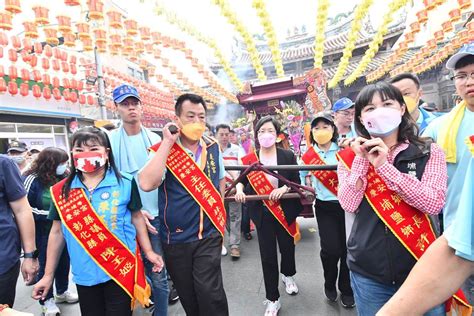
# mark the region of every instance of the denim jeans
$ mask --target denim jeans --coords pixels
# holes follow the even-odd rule
[[[35,281],[39,281],[44,276],[47,254],[47,247],[50,229],[51,227],[51,221],[42,219],[42,220],[35,220],[36,238],[36,245],[39,252],[38,262],[39,260],[39,270]],[[60,257],[54,276],[54,280],[57,294],[59,295],[68,290],[69,280],[70,260],[66,246]],[[45,300],[50,300],[53,296],[53,286],[47,294]],[[40,299],[40,304],[43,305],[44,301]]]
[[[392,296],[393,296],[400,286],[383,284],[354,272],[350,271],[351,285],[353,289],[358,316],[370,316],[375,315]],[[426,313],[425,316],[438,316],[445,315],[445,310],[444,303],[435,307]]]
[[[166,316],[168,312],[168,302],[169,290],[167,277],[167,273],[165,268],[159,273],[152,272],[153,265],[148,261],[144,255],[143,256],[144,264],[146,272],[146,275],[149,280],[151,284],[153,301],[155,305],[154,316]],[[163,251],[161,241],[159,234],[155,235],[148,233],[149,237],[153,250],[159,255],[163,256]],[[158,217],[154,217],[156,219],[150,220],[150,224],[158,230],[160,225]]]

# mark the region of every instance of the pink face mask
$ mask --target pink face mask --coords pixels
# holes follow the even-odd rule
[[[385,137],[391,134],[395,130],[397,129],[401,122],[401,110],[387,107],[377,108],[370,112],[364,114],[362,121],[364,126],[371,136],[378,137]]]
[[[276,135],[275,135],[271,133],[265,133],[261,134],[258,134],[258,138],[259,142],[262,147],[267,148],[271,147],[275,144],[276,140]]]

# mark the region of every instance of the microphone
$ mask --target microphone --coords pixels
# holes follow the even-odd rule
[[[168,127],[168,131],[169,130],[171,134],[175,134],[178,133],[178,129],[175,125],[171,125]]]

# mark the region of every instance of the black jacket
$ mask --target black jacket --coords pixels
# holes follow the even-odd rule
[[[280,202],[288,224],[293,223],[302,210],[303,207],[299,199],[281,199]],[[246,203],[249,209],[249,213],[250,217],[257,227],[261,227],[263,212],[270,212],[268,210],[262,201],[248,201]],[[292,151],[277,148],[277,165],[297,165],[296,157]],[[299,171],[285,171],[278,171],[279,174],[292,182],[300,183]],[[242,179],[242,183],[245,187],[244,192],[248,195],[257,195],[249,183],[246,177]],[[278,180],[278,188],[284,185]],[[258,150],[256,155],[259,155]]]
[[[381,221],[367,201],[365,196],[359,207],[347,244],[347,260],[350,270],[385,284],[401,285],[407,277],[412,268],[416,262],[413,256],[409,253],[385,224]],[[415,171],[417,179],[421,179],[427,162],[430,156],[430,143],[421,149],[411,143],[407,149],[398,154],[394,162],[394,166],[401,172]]]

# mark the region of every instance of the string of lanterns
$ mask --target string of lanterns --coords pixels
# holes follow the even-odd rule
[[[278,42],[270,17],[266,9],[265,0],[253,0],[252,5],[255,9],[260,19],[261,25],[263,26],[267,40],[268,47],[269,46],[277,76],[280,77],[284,77],[285,74],[282,60]]]
[[[384,37],[388,32],[388,26],[393,20],[395,13],[407,4],[410,0],[394,0],[389,4],[387,13],[384,15],[382,24],[379,27],[377,32],[361,60],[356,68],[349,77],[346,78],[344,82],[345,85],[349,85],[359,78],[365,70],[370,62],[375,56],[378,51],[381,44],[383,43]]]
[[[325,28],[328,14],[329,4],[329,0],[319,0],[318,3],[316,25],[316,32],[314,46],[314,69],[322,69],[324,50],[325,32]]]

